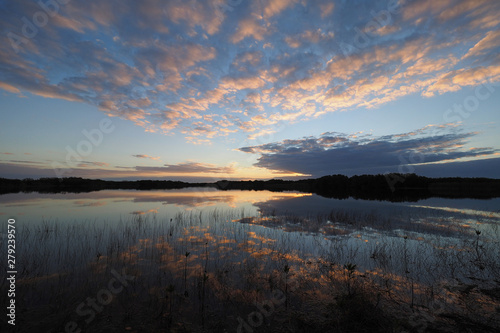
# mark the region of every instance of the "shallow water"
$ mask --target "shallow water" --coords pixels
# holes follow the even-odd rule
[[[73,194],[15,193],[0,196],[0,218],[16,220],[18,282],[21,288],[38,284],[37,288],[22,290],[28,309],[55,302],[51,289],[72,290],[84,285],[81,295],[91,293],[110,277],[109,269],[125,268],[140,278],[145,289],[140,293],[146,300],[170,286],[191,295],[206,279],[210,281],[213,305],[221,305],[214,298],[238,299],[254,290],[266,290],[266,286],[283,280],[283,272],[288,266],[290,276],[305,284],[304,290],[312,293],[337,286],[337,291],[345,287],[346,283],[366,281],[395,292],[400,303],[412,304],[418,300],[424,307],[434,303],[440,290],[442,304],[455,307],[452,312],[464,306],[452,300],[463,285],[480,290],[497,290],[500,279],[500,215],[500,199],[486,200],[448,199],[435,198],[414,202],[397,202],[328,199],[312,194],[293,192],[247,191],[220,191],[206,188],[158,191],[137,191],[113,190]],[[478,292],[474,302],[493,306],[497,301]],[[348,268],[355,264],[355,276],[346,279]],[[2,249],[5,245],[6,230],[2,230]]]
[[[17,227],[40,228],[52,223],[63,226],[92,222],[93,229],[105,225],[109,233],[123,222],[135,219],[154,219],[165,224],[182,215],[189,220],[199,220],[198,226],[217,229],[218,237],[227,237],[233,229],[248,225],[244,230],[270,238],[286,237],[292,239],[292,244],[299,244],[312,237],[316,241],[302,248],[302,256],[319,255],[320,248],[343,245],[345,253],[352,253],[343,259],[338,255],[337,261],[356,262],[359,268],[373,269],[373,254],[379,250],[379,244],[389,244],[393,247],[405,248],[414,255],[429,256],[435,248],[461,248],[477,240],[476,231],[480,231],[480,242],[498,247],[500,218],[500,198],[488,200],[433,198],[416,202],[401,202],[373,201],[349,199],[342,200],[325,198],[314,194],[294,192],[246,191],[221,191],[210,188],[144,191],[130,190],[110,190],[85,193],[60,193],[56,194],[22,193],[0,195],[0,217],[15,219]],[[85,226],[78,232],[85,233]]]

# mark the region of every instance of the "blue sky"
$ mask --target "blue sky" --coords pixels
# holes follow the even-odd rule
[[[71,176],[111,179],[178,179],[187,181],[229,179],[305,178],[341,173],[347,175],[371,173],[410,172],[428,176],[500,177],[499,111],[500,99],[500,2],[489,0],[396,0],[384,1],[260,0],[82,1],[76,0],[0,1],[0,120],[0,177],[13,178]]]

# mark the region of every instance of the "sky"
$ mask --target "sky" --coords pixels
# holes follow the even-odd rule
[[[167,179],[189,181],[216,181],[222,179],[299,179],[336,174],[414,173],[431,177],[500,177],[500,0],[335,0],[143,0],[98,1],[90,0],[0,0],[0,178],[78,177],[108,179]]]

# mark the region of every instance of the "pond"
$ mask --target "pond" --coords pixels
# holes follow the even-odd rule
[[[310,193],[230,190],[222,191],[211,188],[192,188],[176,190],[107,190],[85,193],[21,193],[0,195],[0,219],[15,219],[16,235],[17,303],[23,314],[31,319],[22,325],[64,331],[106,331],[110,326],[132,331],[165,329],[185,331],[271,331],[285,324],[296,330],[302,324],[297,317],[318,331],[332,325],[349,332],[349,314],[363,302],[369,326],[374,319],[380,327],[397,329],[438,329],[447,325],[462,325],[465,317],[471,326],[485,330],[498,328],[500,303],[500,199],[481,200],[432,198],[415,202],[392,202],[326,198]],[[117,274],[131,277],[121,288],[106,288]],[[2,230],[2,248],[6,248],[7,230]],[[93,295],[99,302],[93,307],[88,301]],[[316,318],[320,313],[327,313],[322,319]]]

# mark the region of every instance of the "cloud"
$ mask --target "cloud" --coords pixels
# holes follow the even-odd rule
[[[440,76],[439,79],[429,86],[423,94],[425,96],[432,96],[436,93],[442,94],[448,92],[460,90],[462,87],[471,86],[478,86],[482,84],[486,84],[500,81],[500,64],[496,65],[486,66],[479,66],[474,68],[454,70]]]
[[[7,162],[19,164],[43,164],[42,162],[36,161],[17,160],[8,160]]]
[[[289,7],[297,3],[299,1],[297,0],[265,0],[261,3],[263,3],[264,9],[263,7],[264,18],[270,18],[280,13]]]
[[[193,179],[213,180],[213,176],[217,175],[223,178],[233,174],[237,171],[235,165],[221,166],[207,163],[191,162],[187,162],[176,164],[166,164],[160,167],[144,166],[136,166],[132,167],[124,166],[119,166],[109,167],[109,164],[100,162],[83,162],[75,168],[67,168],[60,170],[53,169],[50,164],[39,162],[21,161],[13,160],[0,162],[0,176],[8,178],[24,178],[28,177],[32,178],[51,177],[78,177],[94,179],[123,179],[127,178],[142,179],[179,179],[179,177],[185,180],[186,178]],[[64,162],[60,161],[61,165],[64,166]]]
[[[369,170],[375,170],[379,173],[394,172],[399,169],[406,170],[413,169],[418,171],[418,166],[430,163],[460,161],[467,158],[492,157],[500,150],[492,148],[466,148],[467,142],[479,133],[474,132],[462,133],[457,126],[450,124],[445,125],[430,125],[412,132],[376,137],[369,134],[360,134],[324,133],[318,137],[310,137],[294,140],[284,140],[280,142],[244,147],[238,149],[243,152],[260,155],[255,166],[277,171],[310,174],[316,177],[337,173],[348,174],[373,173]]]
[[[233,61],[232,65],[238,67],[248,66],[249,65],[254,66],[258,65],[261,61],[263,57],[263,53],[260,51],[246,51],[248,52],[243,52],[237,55],[236,56]]]
[[[463,58],[481,55],[485,54],[487,50],[498,48],[500,45],[500,31],[488,31],[483,39],[482,39],[471,48]]]
[[[286,42],[291,48],[297,48],[307,46],[311,44],[316,44],[320,42],[331,41],[334,37],[334,32],[325,32],[320,29],[315,30],[307,30],[297,35],[284,37]]]
[[[441,12],[445,9],[452,6],[453,0],[442,0],[438,1],[432,0],[423,0],[419,1],[403,1],[403,16],[405,20],[413,19],[421,17],[425,15],[435,15]]]
[[[234,168],[230,166],[226,167],[221,167],[211,164],[192,162],[185,162],[187,163],[173,164],[166,164],[162,167],[137,166],[136,169],[138,171],[155,173],[180,174],[207,173],[213,173],[230,174],[234,172]]]
[[[73,0],[64,5],[30,38],[24,38],[22,17],[30,18],[41,9],[35,1],[19,0],[4,3],[0,17],[2,24],[0,39],[0,89],[12,94],[32,93],[39,96],[89,103],[108,115],[128,120],[150,132],[184,134],[187,142],[209,145],[216,137],[233,136],[243,132],[253,138],[259,133],[272,133],[280,123],[288,124],[320,117],[326,113],[348,110],[357,107],[373,108],[412,94],[430,97],[483,83],[500,81],[500,38],[498,34],[500,2],[480,0],[404,1],[400,11],[380,24],[381,17],[373,14],[388,10],[385,2],[367,2],[360,5],[352,1],[323,1],[275,0],[228,2],[218,0],[124,1],[117,2]],[[216,114],[211,120],[203,119],[208,114]]]
[[[256,89],[260,88],[264,86],[266,82],[260,76],[238,77],[230,77],[229,76],[222,78],[220,88],[227,91],[232,90],[238,91],[239,90],[252,89]]]
[[[83,161],[76,166],[79,168],[83,168],[96,167],[94,166],[101,167],[108,167],[110,166],[109,163],[101,162],[85,161]]]
[[[145,159],[158,160],[161,158],[159,157],[155,157],[143,154],[139,154],[137,155],[132,155],[133,157]]]
[[[487,159],[483,159],[468,161],[451,162],[444,164],[436,164],[420,165],[414,170],[420,174],[429,177],[480,177],[495,178],[499,179],[500,177],[498,170],[500,170],[500,158],[489,158]],[[479,175],[477,170],[481,170]]]
[[[488,0],[463,0],[458,3],[456,3],[452,6],[449,6],[443,9],[439,15],[439,18],[446,21],[460,16],[466,13],[469,13],[477,8],[482,6],[488,2]]]
[[[247,37],[251,37],[259,41],[263,40],[265,35],[268,33],[268,30],[254,18],[246,18],[248,19],[241,20],[237,29],[233,36],[231,38],[232,43],[236,44],[240,42]]]
[[[191,30],[194,33],[196,26],[201,26],[210,36],[218,32],[225,17],[224,11],[227,11],[227,4],[224,3],[218,0],[192,1],[175,0],[173,1],[167,2],[162,12],[167,15],[168,18],[177,24],[185,23]],[[154,11],[156,6],[149,6],[149,9]]]
[[[20,94],[20,90],[17,88],[9,84],[4,82],[0,82],[0,89],[2,89],[12,93]]]
[[[333,11],[335,7],[335,6],[334,2],[330,2],[328,3],[327,3],[320,5],[321,12],[321,18],[324,18],[330,15]]]

